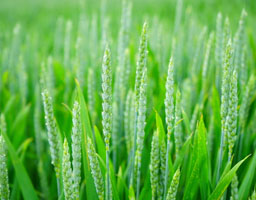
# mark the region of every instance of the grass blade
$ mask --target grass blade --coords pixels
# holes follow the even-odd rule
[[[81,116],[82,130],[83,134],[82,135],[82,156],[83,162],[84,174],[86,182],[86,194],[88,199],[98,199],[98,198],[92,176],[89,169],[90,169],[89,164],[86,141],[87,135],[92,139],[92,131],[90,122],[89,117],[88,111],[85,103],[82,91],[79,84],[77,80],[76,81],[77,88],[79,100],[81,112]]]
[[[6,133],[4,131],[2,134],[6,142],[7,147],[10,155],[15,172],[19,185],[20,186],[23,197],[26,200],[38,200],[38,198],[35,190],[24,166],[18,156]]]
[[[236,173],[236,172],[241,165],[249,156],[246,157],[235,165],[225,176],[221,179],[220,180],[216,187],[208,199],[209,200],[219,200],[221,198],[228,186],[231,182]]]
[[[253,183],[253,179],[255,175],[256,163],[256,149],[252,158],[248,169],[244,178],[241,183],[242,183],[239,189],[239,199],[246,199],[247,196],[248,198],[250,191],[250,189]]]

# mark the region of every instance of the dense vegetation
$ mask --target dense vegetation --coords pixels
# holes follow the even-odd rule
[[[139,0],[134,2],[126,0],[120,2],[116,0],[53,1],[10,0],[1,3],[0,14],[0,142],[0,199],[101,199],[165,199],[230,199],[234,200],[247,199],[256,200],[256,80],[255,73],[256,49],[255,36],[256,4],[253,0],[241,1],[226,1],[220,0],[196,1]]]

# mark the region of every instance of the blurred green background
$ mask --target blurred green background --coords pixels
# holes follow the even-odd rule
[[[1,22],[1,26],[3,29],[4,24],[8,22],[8,25],[17,23],[18,20],[29,26],[34,26],[45,21],[52,22],[53,19],[59,16],[62,16],[66,18],[79,18],[79,13],[84,12],[89,15],[93,13],[100,13],[101,1],[99,0],[25,0],[1,0],[0,12]],[[231,25],[235,25],[238,20],[243,6],[247,11],[249,15],[254,16],[249,18],[251,23],[255,20],[256,4],[256,0],[183,0],[184,8],[190,7],[194,11],[199,11],[192,13],[204,24],[208,23],[208,26],[214,26],[217,12],[221,12],[225,15],[232,16]],[[133,20],[140,20],[147,15],[152,16],[157,15],[159,18],[171,21],[174,19],[176,3],[175,0],[132,0],[133,8]],[[107,15],[116,16],[110,21],[119,22],[121,10],[121,0],[107,0]]]

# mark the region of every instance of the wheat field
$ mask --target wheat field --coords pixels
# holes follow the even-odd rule
[[[11,0],[1,2],[0,11],[0,166],[0,200],[17,200],[59,199],[74,200],[84,199],[93,200],[150,200],[193,200],[256,200],[256,18],[256,2],[252,0],[192,0],[121,0],[47,0],[43,1],[23,0]]]

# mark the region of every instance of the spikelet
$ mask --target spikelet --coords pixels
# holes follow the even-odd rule
[[[226,123],[225,127],[228,138],[228,145],[229,149],[228,153],[229,155],[229,159],[231,159],[232,153],[233,148],[236,140],[237,122],[237,108],[238,104],[237,87],[237,75],[236,71],[234,71],[230,82],[230,90],[228,108],[228,114],[226,119]]]
[[[88,138],[87,143],[88,156],[89,158],[92,176],[94,180],[94,182],[99,199],[100,200],[104,200],[104,188],[103,177],[100,168],[96,153],[95,149],[92,142],[90,138]]]
[[[55,173],[56,171],[56,175],[57,179],[59,177],[60,169],[60,140],[57,127],[56,121],[54,117],[52,101],[52,98],[50,97],[47,89],[44,89],[44,91],[42,93],[43,102],[44,106],[45,117],[45,121],[48,134],[48,141],[50,146],[50,150],[52,163],[54,165]]]
[[[228,44],[227,44],[225,56],[223,74],[222,80],[221,97],[221,117],[222,131],[224,134],[225,140],[226,142],[227,135],[225,127],[226,119],[228,113],[229,95],[229,89],[230,73],[231,63],[232,51],[231,40],[229,40]]]
[[[140,42],[139,49],[139,55],[137,63],[136,71],[135,88],[135,105],[136,113],[138,110],[140,95],[140,89],[141,81],[143,74],[144,68],[146,67],[147,53],[147,23],[145,22],[143,26],[143,30],[142,30]]]
[[[137,130],[137,141],[136,146],[137,146],[135,158],[135,163],[137,170],[135,178],[136,177],[137,194],[136,192],[137,198],[139,194],[140,181],[141,159],[143,147],[145,131],[144,130],[146,123],[146,78],[147,68],[144,68],[144,70],[141,81],[140,90],[140,94],[138,111]]]
[[[81,138],[82,132],[81,122],[80,113],[80,107],[78,102],[76,101],[75,100],[72,114],[72,120],[73,124],[72,131],[72,155],[73,161],[72,159],[73,175],[73,184],[75,199],[79,199],[79,195],[80,187],[79,187],[81,179],[81,142],[82,136]]]
[[[69,148],[68,143],[66,137],[64,140],[63,147],[63,151],[62,166],[62,170],[63,182],[65,198],[67,200],[71,200],[75,199],[74,196],[72,181],[72,172],[70,158]]]
[[[175,128],[174,133],[176,149],[176,155],[178,154],[180,149],[182,146],[182,130],[181,123],[178,121],[180,121],[182,116],[181,115],[181,95],[179,90],[178,89],[176,93],[176,97],[175,114]]]
[[[180,175],[180,169],[177,169],[177,170],[174,175],[170,186],[168,192],[166,200],[175,200],[176,198],[177,191],[179,183]]]
[[[230,200],[238,200],[239,199],[238,196],[238,179],[236,174],[232,180],[231,187],[231,195]]]
[[[102,92],[103,90],[102,97],[103,102],[102,105],[102,110],[103,108],[102,115],[102,122],[104,138],[106,147],[106,151],[109,151],[109,147],[110,139],[112,131],[112,84],[112,72],[110,64],[110,51],[108,46],[107,44],[104,54],[102,68]]]
[[[2,135],[0,135],[0,199],[7,200],[9,199],[9,193],[10,195],[9,188],[8,178],[7,161],[7,152],[4,139]],[[1,133],[3,132],[2,123],[1,124],[1,128],[0,126]],[[2,114],[1,117],[3,116]]]
[[[165,110],[167,127],[167,131],[168,141],[170,141],[171,131],[174,126],[175,111],[174,104],[174,66],[172,57],[171,56],[169,63],[168,70],[168,74],[166,82],[166,89],[165,106]]]
[[[152,141],[151,148],[150,171],[151,188],[152,190],[152,200],[157,199],[157,195],[159,184],[159,172],[160,166],[159,145],[159,139],[158,132],[156,131],[153,136]]]

